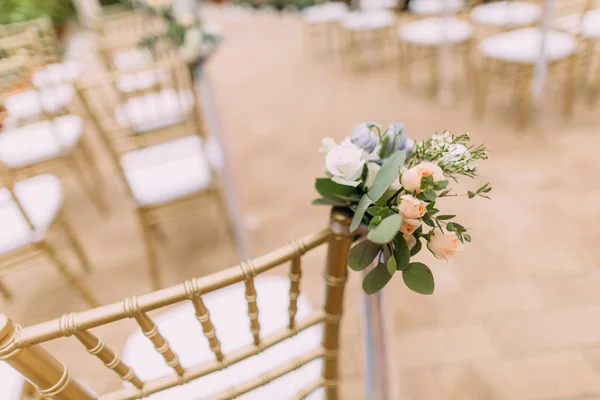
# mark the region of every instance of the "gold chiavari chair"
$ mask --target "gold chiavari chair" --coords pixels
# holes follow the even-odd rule
[[[43,59],[43,64],[48,63],[57,62],[60,58],[60,43],[57,37],[51,18],[47,16],[43,16],[36,19],[20,22],[0,25],[0,37],[11,36],[29,30],[35,31],[37,41],[39,44]]]
[[[8,114],[3,123],[3,128],[0,132],[0,162],[19,175],[31,176],[48,171],[73,171],[80,184],[100,211],[105,212],[106,206],[102,194],[103,182],[88,143],[89,137],[83,120],[79,115],[69,113],[67,106],[74,90],[70,85],[38,90],[31,88],[4,96],[0,100]],[[0,64],[0,75],[15,76],[25,69],[27,57],[14,57]]]
[[[37,37],[35,28],[31,27],[13,35],[0,36],[0,58],[6,58],[14,56],[18,54],[26,53],[29,58],[30,67],[34,68],[41,65],[45,62],[38,37]]]
[[[155,34],[159,32],[164,32],[166,28],[164,22],[161,17],[149,13],[145,10],[139,9],[135,9],[102,15],[97,18],[94,24],[94,28],[99,44],[105,47],[114,44],[118,45],[124,43],[136,43],[145,36]]]
[[[196,88],[187,64],[171,59],[165,59],[149,67],[140,69],[108,73],[91,80],[78,82],[79,94],[90,110],[117,167],[126,190],[135,203],[148,253],[151,281],[154,288],[159,288],[161,284],[158,257],[153,236],[161,237],[160,223],[195,212],[208,205],[217,206],[226,222],[228,236],[235,242],[224,194],[218,175],[222,157],[217,143],[206,136],[199,108],[200,104]],[[144,72],[153,73],[152,85],[144,84],[142,89],[125,85],[122,80]]]
[[[462,57],[465,72],[465,76],[469,76],[471,69],[471,58],[474,30],[470,23],[455,15],[431,16],[403,23],[398,29],[398,62],[399,82],[407,86],[411,85],[414,64],[419,61],[427,61],[429,66],[429,80],[428,93],[431,97],[435,96],[439,89],[439,81],[441,64],[440,59],[442,52],[446,50]],[[453,68],[447,64],[446,68]]]
[[[83,312],[66,314],[57,319],[24,328],[0,313],[0,358],[13,367],[38,388],[41,395],[57,400],[126,400],[148,398],[187,400],[198,399],[233,399],[243,395],[253,399],[339,399],[339,349],[344,290],[347,277],[347,256],[352,240],[349,230],[351,215],[334,209],[329,227],[255,259],[212,275],[188,280],[176,286]],[[98,359],[124,382],[124,388],[101,394],[94,393],[84,381],[73,376],[67,366],[43,349],[42,344],[72,336],[94,357]],[[323,306],[314,311],[300,289],[302,255],[326,244],[328,249],[325,277],[325,297]],[[92,330],[99,328],[108,329],[114,322],[133,318],[140,328],[130,335],[121,357]],[[265,276],[265,272],[289,262],[291,266],[289,277]],[[149,312],[167,309],[157,316],[151,317]]]
[[[348,13],[348,5],[340,1],[332,1],[318,4],[305,8],[302,12],[304,24],[304,28],[306,32],[306,46],[316,53],[321,53],[322,49],[332,53],[339,49],[339,21]]]
[[[82,248],[65,219],[63,213],[63,188],[57,176],[46,174],[16,181],[14,172],[0,164],[0,178],[3,184],[0,190],[0,256],[0,273],[6,274],[8,270],[26,265],[36,258],[43,256],[55,265],[58,271],[70,286],[91,306],[97,306],[98,302],[67,264],[58,251],[59,244],[70,249],[86,272],[90,270],[90,264]],[[7,299],[12,299],[11,293],[5,285],[0,282],[0,294]]]
[[[524,129],[530,121],[532,112],[532,86],[535,66],[541,55],[543,29],[539,26],[512,30],[484,38],[478,45],[479,60],[477,70],[476,87],[474,99],[474,109],[477,116],[483,117],[490,81],[497,79],[503,80],[514,79],[514,103],[517,113],[515,121],[517,129]],[[544,56],[547,61],[549,76],[562,80],[563,88],[562,113],[564,118],[571,118],[574,106],[576,86],[575,82],[578,59],[581,53],[580,33],[572,34],[551,28],[546,34]],[[566,0],[557,2],[553,11],[555,20],[573,14],[579,16],[574,24],[577,32],[581,32],[581,17],[591,8],[592,0]]]

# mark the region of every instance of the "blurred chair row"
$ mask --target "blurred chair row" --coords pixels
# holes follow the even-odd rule
[[[151,283],[155,289],[162,286],[155,238],[163,238],[161,224],[167,220],[189,214],[205,207],[217,207],[234,242],[223,188],[219,180],[219,171],[223,159],[219,145],[206,134],[200,110],[200,102],[191,69],[177,58],[177,54],[167,40],[156,42],[152,49],[140,47],[139,41],[148,35],[159,33],[161,28],[155,16],[136,10],[99,19],[97,33],[98,49],[107,72],[93,65],[82,65],[74,60],[48,64],[47,51],[38,44],[42,29],[37,27],[37,21],[6,30],[7,34],[0,37],[0,103],[4,107],[0,140],[0,161],[3,187],[0,199],[0,272],[11,266],[18,266],[35,254],[46,254],[68,281],[91,306],[98,305],[97,301],[60,256],[51,237],[54,230],[61,230],[85,269],[89,270],[90,264],[77,239],[78,235],[66,223],[62,213],[64,192],[59,179],[46,173],[73,171],[78,181],[101,212],[106,213],[105,186],[89,140],[96,130],[115,166],[125,191],[134,202],[147,250]],[[10,298],[9,290],[0,283],[0,293]],[[57,43],[47,48],[60,48]]]
[[[531,97],[534,68],[540,56],[543,40],[545,48],[544,56],[548,62],[549,81],[557,80],[563,83],[563,115],[568,118],[572,114],[577,94],[581,94],[591,106],[596,103],[600,89],[600,70],[597,44],[600,39],[600,8],[595,0],[558,0],[551,11],[552,23],[544,39],[542,26],[543,4],[524,0],[506,0],[482,4],[470,3],[460,0],[414,0],[409,3],[409,13],[398,18],[392,10],[398,4],[386,4],[379,0],[362,0],[357,10],[349,11],[346,3],[336,2],[323,3],[305,10],[304,19],[310,35],[323,37],[319,42],[310,41],[310,46],[317,48],[324,42],[330,50],[340,48],[344,65],[353,69],[384,62],[390,58],[394,33],[397,29],[399,76],[407,85],[411,81],[413,66],[417,61],[428,61],[429,83],[428,93],[432,96],[438,93],[441,75],[450,76],[459,64],[453,61],[454,56],[462,54],[466,90],[473,93],[474,110],[479,117],[483,115],[488,95],[490,81],[499,79],[504,83],[514,81],[514,103],[517,110],[516,125],[524,128],[531,116]]]

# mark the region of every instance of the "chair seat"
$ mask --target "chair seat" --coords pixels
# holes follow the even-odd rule
[[[340,2],[329,2],[318,5],[308,7],[303,10],[303,15],[306,22],[310,24],[314,24],[336,22],[340,20],[348,11],[348,7],[346,3]]]
[[[481,41],[479,45],[480,51],[485,55],[490,58],[514,62],[534,64],[539,57],[542,40],[542,31],[538,28],[523,28],[491,36]],[[555,61],[563,59],[574,53],[577,45],[576,40],[570,35],[562,32],[554,31],[547,32],[545,51],[548,61]]]
[[[33,118],[41,115],[45,112],[54,114],[65,108],[71,101],[74,95],[74,88],[69,82],[43,88],[39,90],[29,90],[17,93],[9,96],[4,100],[4,104],[9,116],[19,120]]]
[[[360,9],[368,11],[373,10],[378,10],[393,9],[398,6],[398,0],[360,0]]]
[[[0,400],[20,400],[22,392],[23,386],[25,382],[24,378],[16,371],[10,366],[6,363],[0,360]]]
[[[146,132],[163,128],[180,123],[188,118],[194,104],[194,97],[191,90],[180,91],[179,93],[172,89],[167,89],[160,91],[130,98],[124,103],[120,105],[116,108],[116,119],[122,126],[130,126],[136,132]]]
[[[450,43],[460,43],[470,39],[473,35],[473,29],[470,24],[453,17],[431,17],[407,24],[400,27],[398,33],[401,40],[411,43],[430,46],[438,46]]]
[[[569,15],[556,19],[554,24],[556,28],[567,32],[574,35],[580,33],[585,37],[595,39],[600,39],[600,9],[595,9],[586,13],[582,19],[580,14],[575,14]]]
[[[341,25],[346,29],[355,31],[372,30],[386,28],[392,26],[396,20],[395,14],[389,10],[372,10],[370,11],[356,11],[348,13],[341,19]]]
[[[12,199],[10,192],[7,188],[0,188],[0,236],[0,255],[41,240],[45,237],[46,231],[55,219],[61,207],[63,199],[63,191],[59,180],[56,176],[45,174],[17,182],[14,186],[14,193],[35,228],[33,233],[16,203]]]
[[[456,13],[465,6],[464,0],[414,0],[409,3],[409,9],[412,13],[422,15],[441,15],[445,13]]]
[[[322,337],[322,327],[318,324],[258,354],[222,370],[177,387],[146,397],[155,400],[194,400],[220,393],[234,385],[243,383],[275,368],[294,358],[319,347]],[[252,343],[243,282],[205,295],[203,299],[208,309],[224,355]],[[208,345],[191,303],[187,302],[153,318],[162,334],[169,342],[172,349],[178,355],[183,368],[215,359]],[[271,276],[255,278],[261,338],[288,326],[289,279]],[[318,359],[302,367],[236,399],[245,400],[289,400],[300,390],[320,377],[322,370],[322,361]],[[123,351],[123,361],[132,367],[143,381],[174,373],[139,329],[128,338]],[[305,295],[299,295],[297,320],[302,320],[312,313],[312,308]],[[317,390],[305,399],[320,400],[325,398],[323,390]]]
[[[113,63],[115,67],[119,70],[126,70],[130,69],[141,68],[148,65],[152,62],[152,55],[150,51],[146,49],[131,49],[123,51],[116,52],[113,56]]]
[[[71,83],[76,81],[81,76],[83,68],[79,62],[73,61],[64,61],[66,62],[49,64],[37,71],[32,76],[32,82],[37,88],[41,88],[62,83]]]
[[[121,93],[129,93],[134,91],[148,89],[160,82],[163,75],[160,70],[145,70],[138,72],[129,74],[122,76],[117,79],[116,86]]]
[[[0,162],[11,168],[18,168],[53,159],[72,149],[81,138],[83,127],[82,119],[76,115],[66,115],[58,117],[53,120],[45,120],[0,132]]]
[[[540,19],[542,9],[539,5],[522,1],[500,1],[480,5],[473,8],[471,15],[472,20],[476,23],[480,25],[502,27],[521,27],[533,24]]]
[[[150,206],[185,197],[208,187],[212,182],[210,166],[201,138],[196,135],[191,135],[129,152],[122,156],[121,161],[125,176],[137,203],[142,206]]]

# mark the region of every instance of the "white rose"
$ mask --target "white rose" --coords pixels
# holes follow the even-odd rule
[[[428,243],[428,248],[433,252],[436,257],[449,261],[454,257],[456,253],[463,250],[463,245],[454,232],[443,232],[438,230],[434,230]]]
[[[404,195],[400,197],[400,202],[398,207],[399,211],[403,218],[410,219],[416,219],[422,217],[426,212],[426,208],[425,203],[411,195]]]
[[[421,225],[422,221],[419,219],[403,219],[402,224],[399,230],[401,232],[406,236],[408,235],[412,235]]]
[[[445,179],[442,169],[436,164],[429,162],[423,162],[406,171],[402,174],[401,181],[403,187],[408,191],[413,191],[420,192],[421,182],[422,178],[428,176],[432,176],[434,182],[440,181],[444,181]]]
[[[337,145],[334,139],[330,137],[326,137],[321,140],[321,147],[319,148],[319,152],[326,154],[333,148],[337,146]]]
[[[347,142],[330,149],[328,153],[327,153],[325,162],[327,171],[330,174],[333,181],[342,185],[351,186],[356,187],[360,182],[358,179],[362,176],[363,167],[365,163],[361,156],[361,150],[352,144]]]
[[[370,188],[374,181],[376,176],[379,171],[381,167],[377,164],[373,162],[369,162],[368,164],[367,162],[367,177],[365,182],[366,188]]]

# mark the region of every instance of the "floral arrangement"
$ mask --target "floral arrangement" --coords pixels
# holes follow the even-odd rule
[[[475,146],[469,145],[470,137],[468,133],[456,135],[449,132],[434,135],[425,141],[416,143],[407,137],[403,124],[393,122],[384,132],[378,124],[367,122],[356,126],[349,137],[338,144],[331,138],[323,138],[320,151],[325,154],[325,178],[317,178],[315,186],[320,195],[313,203],[350,209],[353,214],[350,230],[365,239],[355,244],[349,252],[348,261],[351,270],[362,271],[375,262],[376,266],[364,277],[363,288],[367,294],[376,293],[386,285],[397,271],[401,273],[407,288],[422,294],[434,293],[434,277],[428,266],[420,262],[411,262],[411,258],[420,252],[424,244],[435,257],[449,261],[458,252],[462,251],[464,242],[471,242],[471,237],[467,229],[455,221],[455,215],[442,214],[437,207],[446,198],[459,196],[488,198],[491,188],[488,183],[475,190],[453,194],[450,184],[462,176],[473,177],[477,176],[477,161],[487,159],[487,152],[484,145]]]
[[[213,23],[203,21],[195,10],[188,12],[175,11],[172,0],[147,0],[141,4],[146,9],[155,14],[162,16],[165,20],[167,24],[167,30],[165,33],[155,34],[142,38],[139,44],[143,47],[153,49],[157,41],[164,37],[170,38],[174,44],[178,47],[180,55],[185,62],[192,64],[203,60],[209,57],[216,49],[223,39],[218,27]]]

